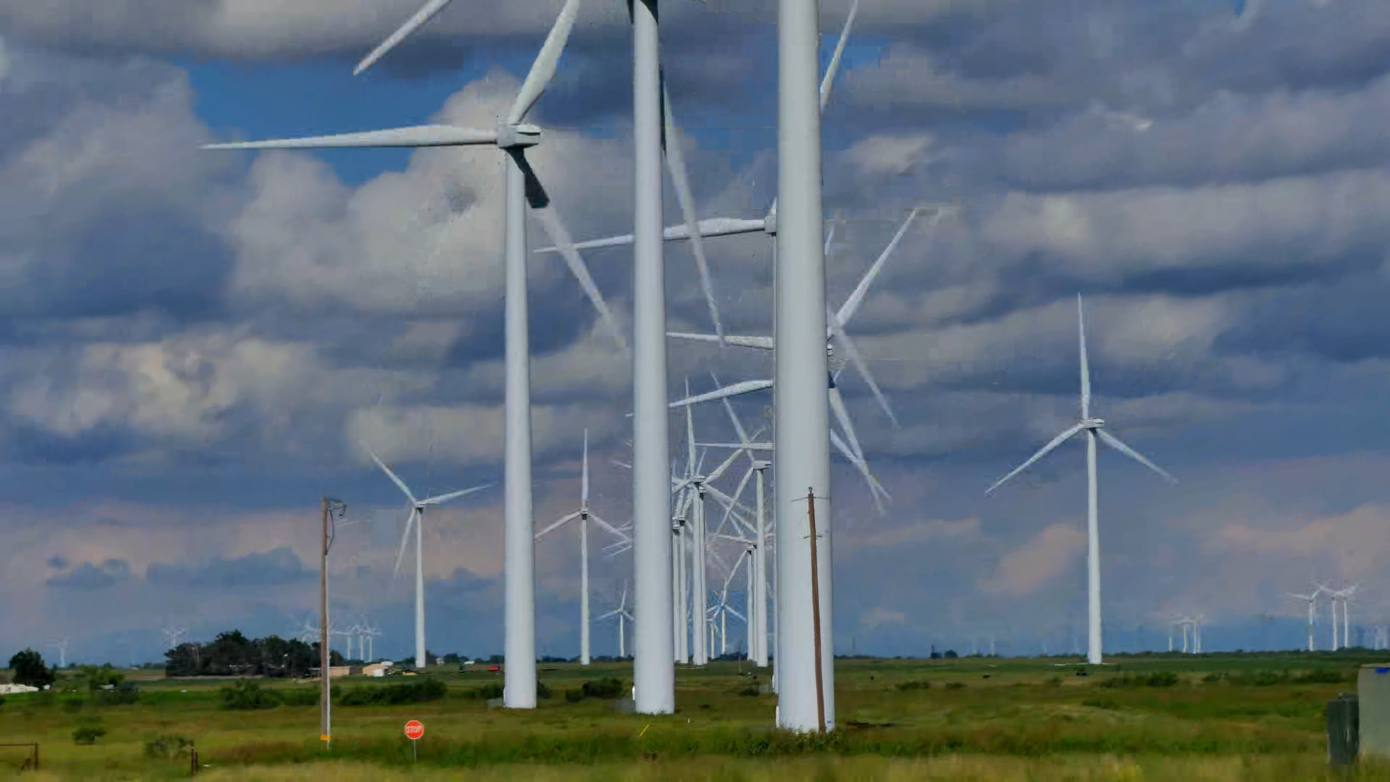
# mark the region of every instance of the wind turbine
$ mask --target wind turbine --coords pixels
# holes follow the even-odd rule
[[[581,557],[581,665],[590,665],[590,629],[588,523],[591,519],[603,528],[623,540],[628,540],[627,536],[591,512],[589,505],[589,480],[587,439],[587,429],[584,430],[582,469],[581,496],[579,509],[561,518],[536,534],[536,540],[572,521],[578,519],[580,523]]]
[[[942,218],[944,207],[938,205],[913,208],[892,239],[860,280],[856,287],[838,311],[832,312],[827,308],[828,325],[824,333],[827,353],[834,344],[838,343],[870,387],[885,412],[896,426],[896,418],[859,352],[845,330],[849,322],[860,309],[869,289],[921,211],[934,207],[931,225],[933,230]],[[869,470],[855,429],[837,384],[841,370],[827,373],[827,401],[844,433],[843,439],[832,428],[828,428],[829,442],[856,467],[869,485],[872,497],[881,515],[886,513],[883,503],[888,494]],[[774,388],[776,395],[774,379],[744,381],[671,403],[671,408]],[[774,338],[759,336],[728,336],[724,339],[731,345],[775,351],[776,344]],[[669,336],[698,341],[715,341],[719,338],[713,335],[673,332]]]
[[[57,650],[59,657],[59,668],[63,669],[67,667],[66,654],[68,649],[69,639],[65,637],[60,639],[48,642],[48,646]]]
[[[1287,593],[1287,596],[1294,599],[1307,601],[1308,605],[1308,632],[1307,639],[1309,652],[1315,651],[1314,635],[1315,613],[1315,607],[1317,599],[1324,590],[1320,585],[1318,588],[1308,594],[1303,594]]]
[[[1340,648],[1350,648],[1349,601],[1359,587],[1359,583],[1340,590],[1335,590],[1318,583],[1318,588],[1328,594],[1331,600],[1333,640],[1332,651],[1339,650],[1338,639],[1337,612],[1336,607],[1339,600],[1342,604],[1342,631]]]
[[[625,634],[625,621],[633,621],[633,615],[626,609],[627,587],[625,583],[620,602],[616,609],[597,617],[599,621],[612,617],[617,617],[619,659],[626,659]]]
[[[534,520],[532,507],[529,342],[527,306],[525,213],[530,206],[622,349],[627,350],[620,329],[599,292],[533,168],[527,163],[525,150],[541,143],[541,129],[525,120],[554,75],[577,14],[580,0],[567,0],[506,115],[493,130],[430,125],[306,138],[204,146],[209,149],[298,149],[386,147],[493,146],[507,154],[506,170],[505,399],[505,653],[504,705],[509,708],[535,708],[536,695],[534,568]],[[357,74],[365,70],[446,6],[450,0],[431,0],[357,65]]]
[[[416,644],[415,663],[417,669],[423,670],[426,666],[423,551],[422,532],[424,514],[427,507],[434,506],[489,488],[491,483],[418,500],[403,480],[368,448],[368,454],[408,499],[410,509],[402,536],[393,576],[399,572],[413,525],[415,532],[415,640]]]
[[[1087,447],[1088,503],[1088,541],[1089,625],[1088,664],[1102,664],[1102,630],[1101,619],[1097,481],[1096,462],[1097,438],[1116,450],[1154,471],[1171,483],[1177,483],[1175,478],[1101,427],[1106,423],[1101,419],[1090,416],[1091,392],[1081,295],[1077,295],[1081,386],[1079,422],[1061,433],[1027,460],[986,490],[986,496],[1079,432],[1085,432]]]

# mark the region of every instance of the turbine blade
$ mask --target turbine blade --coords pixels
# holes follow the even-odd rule
[[[739,449],[730,454],[719,466],[706,477],[706,482],[712,482],[719,479],[724,473],[741,454],[743,449]]]
[[[1083,418],[1089,417],[1089,408],[1091,397],[1091,391],[1084,323],[1084,317],[1081,294],[1078,294],[1078,315],[1080,358],[1081,392],[1081,414]]]
[[[599,517],[595,514],[590,513],[590,519],[610,533],[618,537],[625,542],[631,542],[631,537]]]
[[[750,446],[750,441],[744,428],[733,410],[730,402],[726,398],[722,400],[722,404],[738,436],[740,441],[744,447]],[[717,387],[722,387],[714,372],[711,372],[711,377]],[[750,459],[752,458],[751,452],[749,453]]]
[[[383,130],[286,139],[208,144],[201,146],[205,150],[311,149],[348,148],[431,147],[494,144],[497,140],[497,131],[439,125],[426,125]]]
[[[506,121],[508,125],[520,124],[541,96],[556,73],[557,66],[573,26],[581,0],[567,0],[531,68],[511,108]]]
[[[621,329],[589,272],[582,258],[570,239],[570,235],[553,208],[548,206],[533,209],[545,231],[560,249],[560,253],[613,337],[620,350],[627,352],[628,348]]]
[[[850,361],[869,386],[876,400],[895,428],[901,428],[896,418],[886,397],[880,388],[858,349],[847,333],[836,325],[834,329],[834,337]],[[830,322],[834,323],[834,317],[827,306],[827,313],[830,317]]]
[[[751,336],[730,336],[726,335],[723,339],[725,344],[738,347],[744,347],[771,350],[775,350],[775,342],[771,337]],[[667,337],[697,341],[718,343],[721,338],[717,335],[677,332],[667,332]]]
[[[754,472],[754,468],[750,466],[745,472],[738,485],[735,492],[732,496],[733,502],[725,506],[725,513],[720,523],[716,529],[715,533],[719,534],[727,525],[733,512],[734,506],[740,501],[741,496]]]
[[[716,333],[722,343],[724,337],[723,326],[719,316],[717,301],[700,231],[698,218],[683,152],[683,137],[674,117],[668,92],[662,74],[662,93],[665,125],[664,150],[677,198],[685,220],[693,254],[695,258],[702,288]]]
[[[859,0],[853,0],[850,11],[830,62],[820,87],[820,109],[823,113],[830,97],[831,89],[840,65],[841,59],[846,46],[848,37],[858,10]]]
[[[857,456],[837,433],[832,428],[830,435],[832,444],[852,463],[865,479],[871,491],[871,496],[880,515],[886,515],[886,510],[879,493],[882,489],[876,478],[869,471],[866,462],[861,455]]]
[[[718,399],[764,390],[773,387],[773,380],[755,380],[753,381],[742,381],[714,391],[689,397],[669,404],[672,409]]]
[[[1097,432],[1101,439],[1108,445],[1151,469],[1172,484],[1177,484],[1177,479],[1167,472],[1105,430],[1100,428]]]
[[[587,427],[584,431],[584,436],[582,468],[581,502],[587,509],[589,494],[588,447],[588,434]]]
[[[858,283],[854,290],[834,317],[835,326],[841,329],[845,328],[861,306],[868,290],[916,218],[918,211],[913,209],[888,244]],[[939,213],[934,215],[933,228],[940,217]]]
[[[452,0],[430,0],[425,5],[400,27],[359,62],[354,71],[354,75],[358,75],[367,69],[417,29],[427,22],[449,4]]]
[[[995,483],[985,492],[987,496],[1004,483],[1033,464],[1049,452],[1056,448],[1063,442],[1073,436],[1084,428],[1082,424],[1078,423],[1061,433],[1022,464]]]
[[[369,455],[395,484],[400,488],[413,505],[418,503],[411,492],[404,482],[380,459],[369,449],[363,446],[367,451]]]
[[[853,452],[857,458],[862,460],[863,453],[854,428],[844,404],[843,399],[839,391],[835,386],[831,385],[828,390],[830,406],[846,435]]]
[[[495,484],[488,484],[482,485],[437,496],[426,499],[420,502],[421,505],[436,505],[492,487]]]
[[[733,218],[712,218],[698,221],[698,233],[704,238],[762,232],[764,228],[764,221]],[[631,245],[634,240],[634,234],[626,234],[581,242],[574,245],[577,249],[585,249]],[[678,225],[665,228],[663,232],[663,239],[667,241],[688,240],[691,236],[688,225]],[[558,253],[558,247],[550,246],[534,250],[535,253]]]
[[[400,569],[406,549],[412,525],[415,523],[416,509],[413,505],[409,513],[406,526],[402,536],[401,544],[393,573],[393,582]]]
[[[568,522],[578,518],[582,515],[578,512],[573,512],[563,517],[534,535],[535,539],[538,539]]]
[[[684,412],[687,434],[687,441],[688,455],[687,460],[688,470],[696,470],[696,448],[693,430],[693,418],[692,409],[687,405]],[[690,390],[688,377],[685,381],[685,390],[687,398],[690,397]]]

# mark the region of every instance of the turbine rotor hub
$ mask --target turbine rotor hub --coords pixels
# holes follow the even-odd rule
[[[497,146],[502,149],[521,149],[536,146],[541,142],[541,130],[538,126],[527,123],[520,123],[513,125],[509,125],[504,122],[499,124]]]
[[[1096,430],[1102,428],[1105,423],[1103,419],[1096,417],[1092,417],[1083,420],[1082,422],[1083,428],[1090,430]]]

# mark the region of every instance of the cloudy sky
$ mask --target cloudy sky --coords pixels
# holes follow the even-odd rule
[[[852,368],[841,383],[872,468],[894,498],[883,518],[849,465],[835,465],[835,643],[842,650],[910,655],[995,638],[1002,650],[1071,649],[1085,623],[1084,449],[1073,442],[993,496],[982,491],[1077,417],[1076,293],[1085,294],[1096,411],[1115,433],[1179,477],[1174,487],[1114,451],[1101,451],[1101,531],[1108,648],[1160,647],[1172,612],[1206,612],[1208,649],[1298,644],[1302,607],[1282,596],[1317,579],[1362,583],[1353,619],[1390,622],[1390,583],[1373,564],[1390,555],[1387,505],[1390,247],[1390,8],[1375,0],[967,0],[863,0],[853,43],[824,122],[826,213],[841,218],[828,261],[831,304],[840,305],[915,203],[959,198],[958,215],[910,229],[849,328],[900,418],[895,429]],[[351,506],[330,558],[335,611],[367,616],[385,631],[377,650],[400,657],[410,650],[408,573],[391,578],[406,507],[363,450],[371,446],[421,493],[501,481],[502,171],[496,151],[200,152],[200,143],[443,122],[489,126],[510,101],[561,2],[460,0],[368,74],[351,77],[353,63],[415,9],[415,0],[0,1],[0,531],[0,654],[67,636],[70,659],[159,659],[161,627],[293,634],[317,601],[318,498],[334,494]],[[702,216],[761,217],[775,191],[775,3],[665,2],[662,53]],[[530,268],[537,521],[544,524],[576,506],[581,440],[590,431],[597,511],[617,523],[630,518],[630,475],[611,462],[627,458],[630,368],[557,258],[536,256]],[[532,116],[547,134],[531,157],[574,235],[587,238],[631,229],[630,31],[622,2],[588,0],[554,83]],[[425,527],[429,648],[478,655],[501,651],[501,494],[497,488],[434,512]],[[721,309],[733,332],[770,330],[770,242],[760,235],[708,242]],[[537,544],[540,651],[577,654],[579,566],[573,530]],[[671,389],[770,376],[767,357],[672,342]],[[710,329],[688,250],[668,250],[671,326]],[[585,256],[624,327],[631,309],[631,253],[613,248]],[[596,557],[596,601],[616,599],[632,562]],[[716,407],[696,414],[702,438],[734,437]],[[827,57],[849,3],[823,0]],[[735,406],[751,426],[765,413],[766,394]],[[608,627],[595,630],[596,653],[617,645]]]

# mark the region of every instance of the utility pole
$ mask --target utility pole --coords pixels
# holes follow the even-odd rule
[[[815,677],[817,704],[817,716],[820,732],[826,732],[823,673],[822,668],[821,627],[820,614],[817,545],[814,488],[808,488],[808,498],[809,526],[811,550],[810,558],[811,576],[811,590],[814,645],[815,643]]]
[[[328,748],[331,740],[330,706],[330,662],[328,601],[327,580],[327,558],[333,539],[330,529],[330,521],[335,512],[340,517],[346,512],[346,504],[338,500],[324,496],[322,502],[321,572],[320,653],[321,685],[321,739]]]

